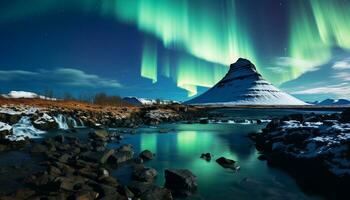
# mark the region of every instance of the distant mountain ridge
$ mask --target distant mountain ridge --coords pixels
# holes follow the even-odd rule
[[[323,106],[330,105],[335,105],[333,106],[340,105],[350,105],[350,100],[344,99],[325,99],[327,100],[320,101],[310,102],[310,104],[319,105],[325,105]]]
[[[139,106],[144,105],[151,105],[160,104],[164,105],[171,104],[175,104],[173,103],[179,104],[179,102],[178,101],[168,100],[159,100],[146,98],[134,97],[125,97],[124,96],[123,101],[130,103],[130,104]]]
[[[236,63],[231,64],[228,73],[214,86],[204,93],[184,103],[186,104],[199,105],[306,105],[308,104],[280,90],[264,79],[260,73],[256,69],[255,65],[248,60],[247,59],[239,58]]]

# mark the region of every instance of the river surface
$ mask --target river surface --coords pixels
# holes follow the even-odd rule
[[[302,190],[291,176],[282,170],[268,166],[265,161],[258,160],[259,153],[255,148],[253,143],[246,135],[250,133],[259,131],[266,126],[266,123],[258,124],[247,123],[243,120],[269,119],[295,113],[306,113],[310,112],[321,113],[334,113],[330,111],[277,110],[276,110],[234,109],[222,109],[214,112],[224,114],[224,120],[234,120],[243,122],[234,124],[222,122],[211,124],[166,124],[156,128],[139,128],[136,135],[127,135],[122,142],[122,144],[132,144],[136,153],[146,149],[150,150],[156,154],[155,159],[146,163],[147,166],[155,168],[159,173],[156,182],[160,185],[164,185],[164,170],[170,168],[178,168],[189,169],[197,176],[198,184],[198,191],[192,196],[186,199],[204,199],[208,200],[227,199],[253,199],[257,200],[270,199],[323,199],[315,194],[306,194]],[[215,159],[223,156],[235,160],[240,167],[239,171],[235,172],[232,170],[223,168],[215,162]],[[113,173],[125,184],[128,184],[131,171],[127,166]],[[200,154],[208,152],[214,155],[213,159],[209,162],[200,158]],[[159,133],[159,128],[172,130],[167,133]],[[117,146],[117,144],[110,144],[111,148]]]
[[[197,177],[198,183],[198,190],[194,195],[185,199],[203,199],[207,200],[228,199],[253,199],[257,200],[264,199],[323,199],[317,195],[306,193],[299,187],[294,178],[282,170],[270,167],[265,162],[257,159],[259,155],[252,142],[247,136],[248,133],[260,131],[267,123],[257,124],[244,120],[270,119],[288,114],[313,112],[298,110],[279,110],[231,109],[214,111],[224,115],[219,123],[201,124],[189,124],[181,123],[160,125],[159,127],[145,127],[137,129],[136,134],[126,134],[121,143],[110,143],[109,147],[116,148],[122,144],[132,144],[136,154],[143,150],[148,149],[156,154],[155,159],[145,163],[146,166],[155,168],[158,172],[156,183],[164,186],[164,170],[170,168],[190,169]],[[12,151],[0,153],[0,165],[3,169],[0,173],[0,193],[21,185],[16,183],[21,176],[11,178],[11,174],[17,170],[18,165],[28,165],[29,170],[36,167],[29,164],[35,162],[35,159],[31,160],[29,155],[22,152]],[[222,156],[235,160],[240,167],[239,172],[223,168],[214,161]],[[112,176],[116,176],[121,183],[126,184],[130,183],[131,168],[125,166],[112,172]],[[81,138],[86,138],[89,129],[78,129],[77,133],[64,133],[71,135],[76,135]],[[214,154],[213,159],[209,162],[199,158],[201,154],[207,152]],[[168,133],[159,133],[159,129],[169,129]],[[50,137],[58,133],[46,133],[44,137]],[[330,111],[313,111],[317,113],[333,113]],[[242,123],[231,123],[235,120]]]

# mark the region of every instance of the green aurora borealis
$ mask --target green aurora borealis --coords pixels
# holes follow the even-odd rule
[[[220,80],[226,70],[222,68],[240,57],[247,57],[259,67],[259,58],[250,36],[248,26],[244,20],[245,16],[237,12],[236,1],[225,1],[219,3],[215,1],[207,1],[198,5],[198,1],[191,1],[181,0],[177,1],[167,0],[158,1],[154,0],[138,0],[136,1],[110,1],[103,6],[103,13],[113,14],[123,21],[134,24],[141,30],[154,35],[163,42],[164,47],[184,50],[194,56],[217,64],[208,67],[181,57],[177,59],[180,60],[176,66],[176,73],[170,74],[176,81],[178,86],[189,91],[189,95],[196,95],[196,86],[210,87]],[[346,1],[309,0],[311,1],[293,1],[290,8],[289,56],[293,61],[286,73],[272,80],[278,83],[285,82],[295,78],[319,65],[326,63],[331,57],[331,49],[335,46],[350,50],[350,14],[349,9],[350,3]],[[143,52],[141,72],[141,76],[157,81],[157,68],[165,65],[157,65],[155,44],[146,43],[149,47],[145,47]],[[219,12],[212,12],[218,9]]]
[[[331,52],[333,47],[338,47],[350,50],[350,22],[349,24],[350,14],[349,10],[350,4],[348,1],[337,1],[315,0],[310,0],[309,4],[299,1],[295,1],[291,9],[290,24],[291,22],[290,33],[290,42],[289,46],[290,52],[289,56],[295,59],[296,63],[291,66],[291,71],[290,76],[284,81],[296,78],[303,73],[317,66],[325,63],[331,59]]]
[[[138,0],[136,1],[108,1],[102,6],[104,14],[110,15],[114,15],[120,20],[137,25],[139,29],[153,35],[163,42],[162,43],[166,49],[180,49],[185,51],[195,57],[211,62],[209,67],[204,62],[194,61],[188,58],[180,56],[176,59],[178,63],[172,67],[176,69],[169,75],[176,81],[178,86],[189,91],[189,95],[195,95],[197,92],[196,86],[210,87],[220,80],[227,70],[227,65],[240,57],[247,57],[256,63],[255,55],[252,44],[249,40],[248,32],[241,22],[239,28],[238,26],[235,1],[225,1],[221,2],[213,1],[202,1],[206,3],[196,1],[178,0],[180,1],[166,0],[159,1],[153,0]],[[144,47],[142,59],[141,76],[152,79],[153,83],[157,81],[157,67],[161,67],[165,64],[157,65],[157,60],[155,45],[148,42],[144,42],[149,47]],[[214,10],[221,12],[212,12]]]
[[[350,0],[296,0],[290,1],[282,0],[280,5],[285,7],[280,12],[286,16],[285,24],[286,34],[283,34],[283,39],[274,41],[274,37],[282,27],[275,27],[261,31],[261,38],[255,23],[268,24],[272,19],[258,14],[273,12],[275,11],[265,7],[265,3],[278,2],[267,0],[263,1],[215,0],[109,0],[102,1],[88,0],[78,0],[76,1],[39,1],[35,6],[27,5],[25,1],[21,3],[15,3],[5,11],[0,19],[0,23],[6,23],[12,19],[19,19],[37,15],[36,13],[51,13],[57,8],[67,7],[87,13],[93,13],[108,19],[114,19],[119,22],[136,28],[143,33],[143,47],[138,58],[140,62],[140,75],[156,84],[160,76],[168,77],[173,80],[177,86],[188,91],[189,96],[195,95],[198,87],[211,87],[227,72],[229,64],[241,57],[247,58],[254,62],[260,72],[270,81],[275,84],[281,84],[294,79],[322,64],[327,63],[332,57],[332,48],[340,48],[346,51],[350,51]],[[284,69],[277,72],[268,67],[275,67],[271,57],[281,57],[288,58],[289,63],[284,66],[276,66]],[[262,38],[269,36],[270,41],[263,43]],[[270,51],[270,55],[264,55]]]

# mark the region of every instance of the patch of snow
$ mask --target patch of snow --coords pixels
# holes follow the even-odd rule
[[[46,113],[44,113],[44,114],[33,122],[36,124],[44,124],[48,122],[53,122],[55,121],[53,117],[52,117]]]
[[[24,112],[17,111],[13,109],[4,107],[1,107],[0,109],[0,113],[12,115],[20,115]]]
[[[38,95],[36,93],[23,91],[12,91],[7,94],[7,98],[38,98]]]
[[[25,112],[26,115],[32,115],[36,113],[36,111],[37,113],[39,109],[35,107],[32,107],[28,108]]]
[[[12,126],[6,123],[0,122],[0,132],[3,131],[11,131],[12,127]]]

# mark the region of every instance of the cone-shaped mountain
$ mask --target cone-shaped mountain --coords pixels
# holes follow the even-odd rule
[[[216,105],[214,104],[223,105],[306,105],[306,103],[280,90],[264,79],[261,74],[258,73],[254,64],[252,64],[248,59],[239,58],[236,63],[231,64],[228,73],[214,86],[204,93],[186,102],[186,104],[201,105]]]

